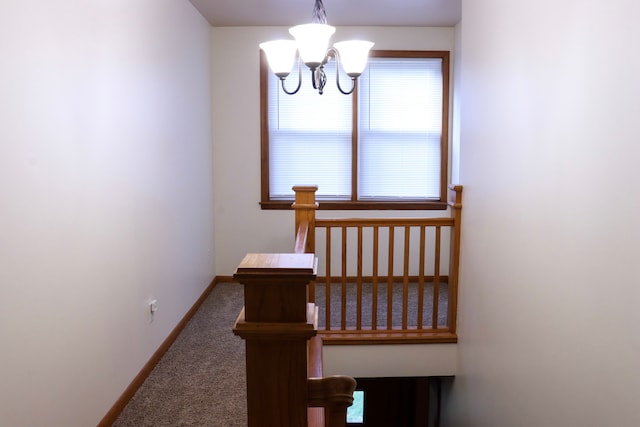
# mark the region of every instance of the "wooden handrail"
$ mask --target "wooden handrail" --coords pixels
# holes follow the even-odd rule
[[[295,242],[294,249],[294,253],[306,253],[308,245],[307,240],[308,242],[309,222],[304,220],[297,229]]]
[[[308,378],[322,378],[323,376],[322,339],[318,336],[315,336],[309,341],[308,352]],[[325,427],[325,412],[323,407],[308,407],[308,427]]]
[[[450,188],[450,217],[432,218],[339,218],[321,219],[314,217],[318,205],[312,197],[317,187],[293,187],[296,192],[296,226],[297,234],[296,249],[301,249],[300,236],[307,226],[307,234],[314,237],[305,245],[306,252],[317,252],[326,265],[322,281],[309,283],[309,302],[319,303],[323,317],[319,332],[327,344],[336,343],[433,342],[457,342],[456,325],[462,196],[462,186],[452,186]],[[444,243],[445,233],[449,234],[449,253],[443,250]],[[324,237],[324,248],[316,248],[315,241]],[[335,298],[337,292],[340,300],[336,306],[328,302]],[[448,261],[448,271],[441,271],[441,265]],[[394,302],[402,307],[401,311],[394,308]],[[381,262],[386,263],[386,268],[378,268]],[[348,243],[352,235],[354,241]]]
[[[308,403],[310,407],[323,407],[326,413],[324,413],[327,426],[334,427],[345,427],[347,408],[353,404],[353,393],[356,387],[356,382],[353,378],[345,376],[330,376],[322,378],[309,378],[308,383]]]

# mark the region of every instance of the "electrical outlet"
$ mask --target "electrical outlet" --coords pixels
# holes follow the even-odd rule
[[[155,313],[156,313],[158,308],[157,305],[157,299],[154,299],[150,301],[148,305],[148,310],[150,321],[152,322],[154,318]]]

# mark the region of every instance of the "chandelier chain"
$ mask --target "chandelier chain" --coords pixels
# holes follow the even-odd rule
[[[326,13],[322,0],[315,0],[315,3],[314,8],[312,14],[312,23],[327,24]]]

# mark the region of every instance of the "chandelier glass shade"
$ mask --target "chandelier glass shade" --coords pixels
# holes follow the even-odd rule
[[[315,0],[315,5],[313,13],[314,23],[294,26],[288,30],[295,40],[277,40],[261,43],[260,48],[264,51],[271,69],[280,80],[283,91],[288,94],[296,94],[300,88],[302,78],[301,63],[305,64],[311,72],[312,82],[313,87],[322,95],[326,81],[326,75],[324,71],[324,65],[334,56],[337,65],[341,64],[344,71],[352,80],[352,86],[350,90],[345,90],[341,87],[339,66],[336,69],[336,83],[340,91],[344,94],[351,94],[355,88],[355,82],[365,69],[369,51],[374,46],[373,42],[357,40],[338,42],[329,48],[330,39],[336,28],[326,24],[326,14],[321,0]],[[285,80],[295,65],[296,55],[298,59],[298,84],[296,89],[292,91],[287,90],[285,86]]]

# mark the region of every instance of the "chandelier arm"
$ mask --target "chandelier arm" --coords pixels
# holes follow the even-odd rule
[[[299,55],[298,56],[298,83],[296,89],[292,91],[288,91],[285,87],[285,81],[286,77],[279,77],[279,78],[281,82],[281,86],[284,92],[289,95],[293,95],[295,94],[300,90],[302,81],[301,59]]]
[[[313,89],[317,90],[318,88],[316,81],[316,68],[312,68],[311,70],[310,68],[311,74],[312,85]]]
[[[347,95],[351,94],[354,92],[356,84],[356,77],[351,77],[352,85],[351,89],[349,91],[345,91],[340,84],[340,58],[337,49],[332,47],[328,50],[333,53],[336,61],[336,83],[339,90],[342,94]]]

